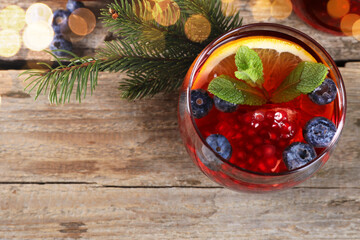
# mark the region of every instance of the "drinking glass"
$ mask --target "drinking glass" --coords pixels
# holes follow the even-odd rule
[[[201,171],[212,180],[225,187],[236,191],[259,192],[266,192],[280,190],[289,188],[299,184],[314,174],[325,164],[335,147],[338,141],[344,125],[346,108],[346,98],[343,80],[337,67],[333,60],[323,47],[319,45],[316,41],[298,30],[286,26],[270,23],[256,23],[242,26],[227,33],[221,36],[208,45],[199,55],[190,68],[186,76],[180,91],[178,110],[178,118],[181,135],[186,148],[191,158]],[[329,74],[337,86],[337,96],[334,102],[334,116],[332,116],[332,120],[337,127],[337,131],[330,144],[313,160],[307,164],[297,169],[276,173],[268,173],[256,172],[236,166],[216,153],[212,149],[207,143],[197,127],[191,108],[190,93],[196,77],[204,63],[212,54],[214,50],[227,43],[247,36],[270,36],[287,40],[295,43],[301,46],[308,52],[318,61],[326,65],[329,69]]]

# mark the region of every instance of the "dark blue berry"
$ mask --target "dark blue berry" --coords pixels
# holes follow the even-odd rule
[[[191,93],[191,103],[192,113],[195,118],[201,118],[207,115],[210,110],[212,109],[213,105],[213,101],[212,99],[205,90],[201,89],[197,89],[199,90],[192,90]]]
[[[56,10],[53,15],[52,27],[55,33],[55,34],[59,34],[61,31],[61,29],[63,29],[67,27],[68,20],[69,14],[70,16],[70,11],[61,9],[60,10]]]
[[[225,136],[218,134],[212,134],[206,138],[206,141],[213,150],[223,158],[228,160],[229,159],[231,158],[232,150],[231,144],[229,142]]]
[[[216,108],[220,111],[224,112],[228,112],[228,113],[236,111],[236,110],[238,106],[237,104],[234,104],[227,101],[221,99],[216,96],[214,96],[214,104]]]
[[[71,12],[72,12],[77,9],[79,8],[83,8],[84,6],[84,4],[82,2],[74,0],[69,0],[66,5],[67,9]]]
[[[311,100],[312,101],[317,104],[320,105],[325,105],[332,102],[336,97],[337,93],[337,89],[336,85],[332,79],[328,78],[326,78],[321,85],[314,90],[314,91],[309,94],[308,95]]]
[[[55,51],[61,49],[63,50],[72,51],[72,43],[64,39],[62,35],[55,35],[55,36],[52,42],[51,41],[50,49],[55,52],[53,52],[53,53],[58,56],[67,56],[68,54],[62,51]]]
[[[296,169],[305,165],[311,161],[317,156],[315,151],[313,147],[310,145],[306,143],[299,142],[295,142],[291,144],[284,150],[283,155],[283,160],[288,169],[291,170]]]
[[[307,122],[303,130],[303,135],[305,140],[310,144],[315,147],[327,147],[331,142],[337,130],[335,124],[331,121],[323,117],[316,117]]]

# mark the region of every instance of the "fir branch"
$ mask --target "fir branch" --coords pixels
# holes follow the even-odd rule
[[[103,23],[114,33],[119,35],[122,39],[109,42],[105,42],[105,46],[97,52],[96,58],[88,57],[79,57],[69,52],[73,59],[59,58],[51,53],[60,66],[53,68],[45,63],[40,63],[49,69],[42,72],[31,70],[22,73],[28,75],[25,81],[29,82],[30,91],[36,88],[36,98],[42,93],[48,93],[50,103],[63,103],[70,100],[71,93],[76,90],[76,99],[81,102],[86,96],[89,87],[91,95],[97,84],[98,75],[99,71],[120,72],[125,72],[128,77],[120,83],[119,88],[122,92],[122,97],[129,99],[137,99],[154,95],[160,92],[167,92],[175,90],[180,86],[190,65],[206,45],[217,37],[225,32],[241,25],[241,20],[238,13],[229,18],[222,15],[222,9],[221,0],[175,0],[181,9],[180,19],[172,26],[162,26],[153,19],[145,18],[149,12],[143,0],[132,0],[132,4],[125,0],[116,0],[107,7],[117,12],[117,17],[113,18],[107,8],[101,11]],[[186,35],[184,26],[187,19],[191,14],[201,14],[211,22],[212,30],[208,39],[200,43],[189,40]],[[64,61],[70,62],[65,65]],[[169,14],[169,18],[173,17]]]
[[[137,43],[129,44],[123,40],[116,40],[111,42],[107,42],[105,48],[98,51],[98,58],[107,59],[102,62],[102,69],[106,71],[115,72],[121,71],[128,73],[128,78],[121,83],[119,89],[123,92],[122,95],[124,98],[133,99],[141,98],[147,96],[152,96],[159,92],[167,92],[177,89],[181,84],[188,69],[196,56],[191,52],[185,52],[180,49],[167,48],[163,50],[156,49],[147,47],[146,45],[141,45]]]
[[[30,89],[29,92],[30,92],[36,89],[36,95],[35,99],[37,99],[41,93],[48,93],[49,102],[58,104],[61,103],[70,102],[71,97],[74,87],[76,88],[76,98],[79,102],[86,97],[88,85],[89,84],[91,96],[97,85],[98,78],[98,74],[100,67],[99,60],[89,57],[79,57],[65,50],[56,50],[65,52],[75,57],[71,59],[67,58],[59,58],[51,52],[46,51],[53,56],[55,60],[59,65],[58,67],[54,68],[45,63],[37,63],[46,66],[48,69],[44,71],[28,70],[19,75],[28,75],[24,81],[29,82],[25,89]],[[71,62],[67,65],[64,65],[64,61]]]

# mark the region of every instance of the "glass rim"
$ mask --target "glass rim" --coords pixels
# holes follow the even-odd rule
[[[272,23],[254,23],[250,24],[244,25],[225,33],[217,38],[207,45],[199,55],[195,61],[190,76],[186,94],[187,98],[186,106],[189,112],[191,121],[197,134],[201,141],[220,161],[240,171],[259,176],[268,176],[277,177],[284,176],[300,172],[310,167],[320,161],[325,155],[333,150],[341,135],[345,122],[347,103],[345,87],[341,74],[336,64],[330,55],[319,43],[309,36],[298,30],[284,25]],[[303,166],[292,170],[276,173],[265,173],[253,171],[237,166],[222,157],[211,148],[202,135],[199,130],[192,114],[190,93],[191,95],[191,89],[194,82],[194,78],[199,67],[204,63],[203,59],[209,57],[208,53],[213,51],[213,48],[218,46],[223,40],[241,30],[252,28],[256,27],[263,27],[276,28],[270,30],[276,31],[276,29],[281,29],[293,32],[303,37],[319,48],[333,67],[333,71],[338,79],[337,86],[338,84],[338,92],[343,98],[342,111],[343,113],[340,117],[336,132],[330,144],[323,150],[321,154],[317,155],[316,158]],[[260,29],[264,31],[268,29]],[[309,44],[303,43],[307,45]]]

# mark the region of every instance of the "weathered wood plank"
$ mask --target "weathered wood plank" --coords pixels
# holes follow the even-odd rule
[[[223,189],[186,189],[172,188],[158,189],[150,188],[130,189],[108,188],[84,185],[3,185],[0,192],[0,239],[141,239],[300,239],[358,239],[360,234],[360,188],[346,189],[294,189],[274,194],[261,195],[253,194],[241,194]]]
[[[317,30],[303,23],[293,12],[289,17],[283,20],[278,20],[272,17],[263,21],[265,22],[280,23],[297,29],[307,34],[319,42],[331,55],[336,60],[358,59],[360,50],[360,42],[353,37],[344,37],[334,36]],[[74,50],[77,54],[93,56],[97,47],[103,46],[103,42],[109,32],[102,25],[99,20],[94,32],[87,36],[82,40],[74,44]],[[16,56],[9,58],[4,58],[0,57],[3,60],[50,60],[50,56],[47,53],[30,51],[22,47],[21,51]],[[239,1],[241,0],[236,0],[234,6],[240,11],[243,18],[243,24],[246,24],[258,22],[252,15],[252,7],[251,0]],[[12,4],[18,5],[19,6],[26,10],[30,5],[39,1],[35,0],[20,1],[16,0],[0,1],[0,9]],[[113,0],[103,0],[101,1],[86,1],[86,6],[99,16],[99,9],[103,7]],[[50,0],[44,0],[40,2],[47,4],[54,10],[63,8],[64,10],[67,0],[58,1]]]
[[[0,181],[7,182],[20,181],[33,182],[46,181],[62,182],[66,181],[95,182],[99,184],[126,186],[216,186],[193,165],[184,148],[179,135],[176,115],[177,93],[157,96],[153,99],[131,102],[119,99],[116,87],[122,75],[114,74],[100,74],[99,85],[94,95],[88,98],[81,104],[73,103],[62,106],[51,106],[44,95],[37,101],[33,101],[33,94],[28,95],[22,91],[24,84],[17,76],[20,71],[0,71],[0,93],[1,97],[0,114],[0,171]],[[360,69],[341,69],[347,87],[348,103],[347,125],[333,156],[321,171],[301,186],[315,187],[357,187],[360,179],[360,167],[356,160],[359,159],[360,134]]]

